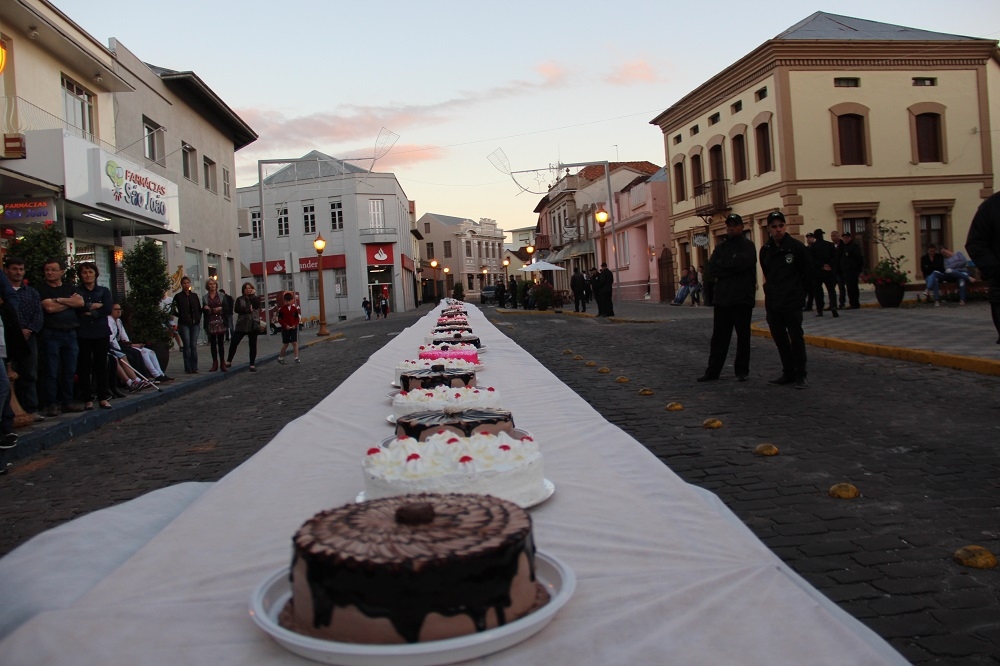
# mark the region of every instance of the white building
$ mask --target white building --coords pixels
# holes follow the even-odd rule
[[[240,239],[240,252],[247,269],[257,283],[258,293],[298,291],[304,319],[319,319],[319,260],[313,243],[320,234],[326,242],[322,263],[326,319],[330,321],[361,313],[361,300],[386,295],[391,312],[414,308],[417,291],[413,242],[413,207],[393,173],[374,173],[314,150],[303,157],[267,165],[278,169],[263,178],[262,184],[237,189],[239,212],[249,220],[250,234]]]

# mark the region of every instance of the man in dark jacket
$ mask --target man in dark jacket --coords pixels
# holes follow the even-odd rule
[[[845,286],[850,309],[860,309],[859,288],[859,281],[860,275],[864,268],[864,257],[860,246],[853,242],[853,234],[848,231],[843,233],[838,253],[840,274]],[[840,305],[843,307],[843,300]]]
[[[181,278],[181,290],[174,296],[172,304],[172,313],[176,315],[178,320],[178,331],[183,343],[183,353],[184,369],[187,374],[196,374],[198,370],[198,360],[197,347],[202,311],[201,298],[192,289],[192,284],[188,275]]]
[[[785,218],[781,212],[775,211],[768,215],[767,222],[770,238],[760,251],[760,264],[765,281],[764,288],[766,316],[771,335],[778,350],[782,365],[782,375],[768,383],[778,385],[793,384],[800,389],[807,388],[806,371],[806,354],[802,324],[802,306],[807,288],[811,288],[815,279],[810,258],[804,245],[786,233]]]
[[[586,295],[587,283],[585,277],[577,266],[570,280],[570,286],[573,293],[574,299],[575,312],[580,312],[582,307],[582,312],[586,312]]]
[[[814,298],[818,316],[823,316],[824,304],[824,287],[829,297],[831,314],[835,318],[839,316],[837,305],[836,289],[837,273],[837,249],[832,243],[824,239],[824,230],[816,229],[813,234],[817,241],[809,247],[813,261],[813,266],[815,270]]]
[[[1000,193],[995,193],[981,204],[971,223],[966,242],[966,250],[980,271],[982,278],[989,281],[988,299],[990,303],[993,321],[998,333],[996,344],[1000,344]]]
[[[715,279],[714,301],[714,323],[708,365],[704,375],[696,380],[702,382],[718,379],[723,368],[734,328],[737,336],[737,346],[734,368],[737,381],[747,381],[749,374],[751,323],[752,312],[756,299],[756,278],[757,252],[752,242],[744,236],[744,222],[739,214],[730,214],[726,219],[726,238],[714,251],[708,263],[708,270]]]
[[[595,290],[595,295],[597,300],[599,311],[598,316],[602,316],[609,317],[614,316],[613,297],[613,288],[615,276],[608,268],[606,263],[602,263],[601,266],[599,286]]]

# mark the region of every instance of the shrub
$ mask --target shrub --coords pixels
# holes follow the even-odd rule
[[[127,316],[126,323],[132,339],[146,343],[170,341],[170,335],[165,325],[170,316],[168,308],[161,305],[162,300],[170,285],[166,262],[161,246],[155,241],[146,237],[125,254],[122,263],[128,283],[125,299]]]
[[[61,259],[67,266],[66,239],[60,227],[50,221],[30,224],[24,231],[23,235],[12,242],[7,254],[25,259],[25,278],[29,285],[38,286],[45,283],[43,266],[45,262],[51,259]],[[75,270],[70,268],[63,277],[64,284],[73,284],[75,280]]]
[[[464,288],[461,283],[456,283],[453,287],[452,294],[452,298],[457,300],[464,301],[465,295]]]

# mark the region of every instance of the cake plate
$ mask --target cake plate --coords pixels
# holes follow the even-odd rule
[[[318,662],[343,666],[433,666],[469,660],[499,651],[520,643],[543,629],[572,596],[576,581],[573,571],[554,556],[538,551],[535,559],[536,579],[549,591],[550,599],[546,605],[524,617],[505,625],[474,634],[443,640],[400,645],[375,645],[334,642],[301,635],[278,625],[277,617],[291,596],[288,566],[283,567],[269,575],[252,593],[248,610],[253,621],[283,647],[296,654]]]

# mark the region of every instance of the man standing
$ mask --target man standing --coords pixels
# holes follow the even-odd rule
[[[41,336],[42,347],[46,362],[46,374],[42,383],[42,404],[46,406],[45,415],[54,417],[60,415],[60,404],[63,412],[82,412],[84,407],[73,400],[73,385],[79,351],[76,332],[80,322],[75,309],[84,307],[84,299],[71,285],[63,284],[64,266],[60,260],[47,260],[43,267],[45,282],[38,290],[44,315]]]
[[[729,214],[725,220],[727,234],[725,240],[717,246],[708,262],[708,270],[715,279],[713,326],[708,365],[704,375],[696,380],[702,382],[718,379],[723,368],[734,328],[737,336],[737,346],[734,368],[737,381],[747,381],[749,374],[750,346],[751,332],[750,328],[752,313],[756,298],[756,277],[757,255],[755,245],[744,236],[744,222],[739,214]]]
[[[181,290],[173,297],[172,308],[173,312],[177,317],[178,329],[183,345],[183,355],[185,374],[196,374],[198,370],[198,360],[197,347],[202,310],[201,298],[193,292],[190,277],[184,276],[181,280]]]
[[[599,312],[598,316],[610,317],[614,316],[613,295],[614,275],[608,268],[606,263],[602,263],[601,266],[599,285],[596,291]]]
[[[830,234],[830,240],[837,252],[838,263],[835,269],[839,300],[839,309],[844,309],[847,301],[847,295],[845,279],[843,268],[840,264],[841,250],[844,242],[839,231],[833,230]],[[845,235],[850,235],[850,232],[845,232]]]
[[[806,312],[811,311],[813,307],[814,290],[807,290],[806,301],[803,311]],[[806,239],[806,247],[812,257],[812,247],[816,241],[815,235],[812,233],[807,233],[805,237]]]
[[[824,230],[816,229],[813,233],[817,241],[809,249],[812,253],[813,263],[816,277],[814,297],[818,316],[823,316],[824,304],[824,286],[829,297],[831,314],[835,318],[839,316],[836,295],[836,275],[837,253],[834,245],[824,239]]]
[[[839,270],[842,283],[846,289],[848,300],[850,304],[850,309],[860,309],[859,288],[859,278],[864,266],[864,257],[858,244],[853,243],[853,236],[851,232],[847,231],[843,234],[839,252]],[[843,296],[841,296],[841,307],[843,307]]]
[[[495,289],[495,296],[498,308],[502,308],[505,307],[506,298],[505,289],[505,282],[501,280],[497,282]]]
[[[764,288],[766,316],[771,335],[778,350],[782,365],[782,375],[768,383],[779,385],[794,383],[797,389],[807,389],[806,354],[802,325],[802,306],[807,288],[811,288],[815,280],[811,261],[804,245],[786,233],[786,223],[782,212],[774,211],[767,216],[767,224],[770,238],[760,251],[760,264],[765,281]]]
[[[1000,344],[1000,193],[995,193],[981,204],[971,223],[967,238],[966,249],[980,271],[983,278],[989,281],[988,299],[990,303],[992,318],[999,337],[995,343]]]
[[[44,318],[39,294],[34,288],[24,283],[25,268],[23,258],[7,255],[4,259],[4,271],[17,295],[17,312],[21,327],[21,331],[28,345],[29,356],[11,363],[18,376],[15,387],[16,396],[23,409],[37,421],[44,419],[38,412],[37,372],[38,362],[38,337],[42,329]]]
[[[509,283],[509,293],[511,304],[511,308],[517,310],[518,288],[518,283],[515,277],[511,275]]]
[[[577,312],[586,312],[586,279],[577,265],[570,281],[570,285],[574,298],[574,311]]]

